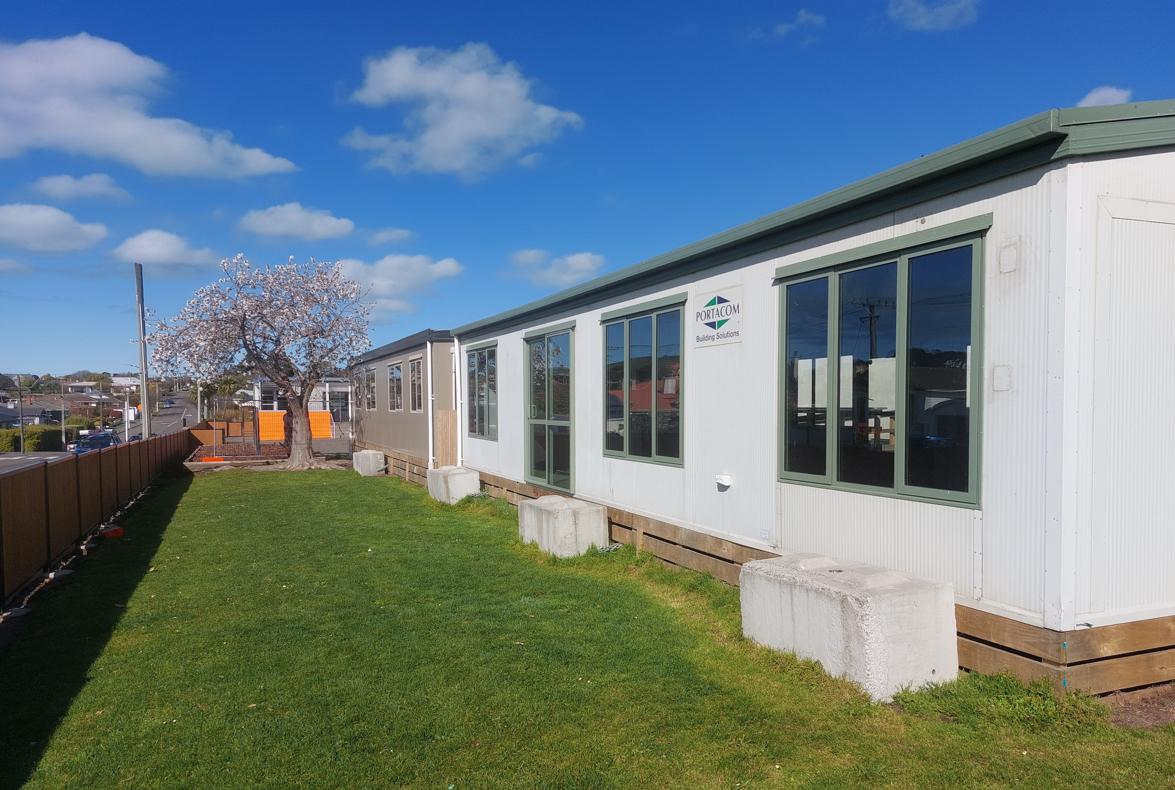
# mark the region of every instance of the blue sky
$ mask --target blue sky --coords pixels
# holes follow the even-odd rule
[[[241,251],[256,262],[281,262],[290,257],[346,260],[348,270],[368,284],[377,306],[371,341],[384,343],[423,328],[458,325],[665,251],[1048,108],[1095,102],[1175,97],[1175,6],[1167,3],[1022,3],[993,0],[806,0],[802,3],[402,3],[66,3],[4,4],[0,47],[0,371],[130,370],[135,357],[131,258],[145,260],[148,304],[161,315],[173,315],[196,287],[216,278],[215,261]]]

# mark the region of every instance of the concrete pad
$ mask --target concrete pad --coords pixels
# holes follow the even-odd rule
[[[383,473],[386,464],[384,456],[381,452],[373,450],[361,450],[353,452],[352,456],[353,462],[353,468],[362,476],[375,476]]]
[[[898,690],[953,680],[957,676],[958,664],[953,585],[919,579],[890,569],[808,553],[790,553],[779,557],[745,563],[740,573],[740,598],[744,636],[762,645],[818,661],[829,674],[857,682],[874,700],[889,701]]]
[[[455,504],[465,497],[480,494],[480,474],[475,470],[457,466],[446,466],[427,470],[427,486],[429,494],[433,499],[450,504]]]
[[[582,500],[554,495],[549,495],[532,500],[520,500],[518,504],[519,520],[519,536],[524,542],[537,544],[539,548],[558,557],[580,556],[594,546],[600,548],[608,546],[609,536],[607,512],[604,506]]]

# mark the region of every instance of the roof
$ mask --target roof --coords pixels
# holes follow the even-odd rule
[[[455,328],[453,334],[478,336],[527,322],[535,322],[601,301],[624,298],[635,290],[713,267],[992,180],[1072,157],[1175,145],[1175,99],[1103,107],[1051,109],[737,227],[513,309]]]
[[[442,330],[426,329],[374,349],[352,360],[351,365],[360,364],[424,346],[428,342],[452,341],[454,335],[448,330]]]

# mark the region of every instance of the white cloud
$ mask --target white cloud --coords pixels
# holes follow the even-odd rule
[[[504,63],[485,43],[469,43],[456,50],[398,47],[385,55],[366,61],[364,84],[351,95],[353,100],[369,107],[383,107],[393,104],[409,105],[403,134],[371,134],[357,127],[342,140],[352,148],[373,153],[370,164],[397,173],[415,171],[456,174],[469,179],[512,161],[532,166],[536,161],[529,149],[556,139],[564,130],[583,125],[579,114],[534,101],[531,82],[514,63]]]
[[[540,249],[524,249],[513,253],[512,260],[516,270],[534,284],[542,286],[567,287],[592,278],[597,274],[604,264],[604,256],[586,251],[553,258],[548,251]]]
[[[0,273],[22,273],[30,271],[30,267],[18,261],[8,258],[0,258]]]
[[[80,250],[89,247],[107,235],[107,228],[101,223],[81,223],[68,213],[55,207],[37,204],[9,204],[0,206],[0,244],[6,244],[37,252],[59,252]]]
[[[408,297],[427,291],[437,282],[455,277],[463,271],[462,265],[454,258],[434,259],[426,255],[387,255],[371,264],[355,259],[340,260],[344,275],[361,283],[366,289],[368,301],[373,305],[373,314],[376,319],[385,320],[393,315],[412,311],[414,307]]]
[[[350,234],[354,229],[355,225],[350,219],[335,217],[330,211],[307,208],[295,201],[261,210],[248,211],[239,222],[241,228],[260,235],[298,238],[310,241],[342,237]]]
[[[48,197],[61,201],[67,201],[82,198],[108,197],[115,199],[124,200],[130,197],[128,192],[117,184],[109,175],[102,173],[93,173],[79,178],[68,175],[45,176],[38,179],[32,185],[33,189]]]
[[[1132,90],[1108,85],[1104,85],[1093,89],[1083,98],[1078,102],[1077,107],[1090,107],[1129,103],[1132,97]]]
[[[911,30],[926,32],[938,32],[957,29],[972,24],[977,20],[979,0],[940,0],[936,3],[932,0],[890,0],[888,7],[888,14],[891,20]]]
[[[393,244],[408,240],[416,235],[411,230],[402,228],[388,227],[374,232],[369,240],[371,245]]]
[[[49,149],[121,162],[148,174],[230,178],[293,171],[294,163],[261,150],[237,145],[229,132],[202,128],[184,120],[148,114],[149,100],[169,73],[163,64],[135,53],[122,44],[82,33],[71,37],[47,40],[31,40],[18,44],[0,44],[0,158],[14,157],[33,149]]]
[[[805,30],[812,32],[825,29],[826,23],[826,17],[802,7],[791,21],[777,24],[772,32],[778,37],[785,37],[794,32]]]
[[[166,266],[205,265],[216,263],[219,259],[210,248],[197,249],[190,246],[186,240],[175,234],[157,229],[150,229],[125,240],[113,251],[113,255],[123,261],[141,263],[145,265]]]

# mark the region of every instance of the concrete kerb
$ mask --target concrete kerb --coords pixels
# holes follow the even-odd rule
[[[531,500],[523,500],[518,503],[519,527],[519,537],[523,542],[537,544],[540,549],[559,557],[570,557],[582,555],[592,547],[605,548],[609,543],[609,535],[607,511],[603,505],[556,495],[548,495]]]
[[[893,570],[807,553],[790,553],[779,557],[744,563],[740,575],[740,602],[744,636],[762,645],[818,661],[829,674],[857,682],[874,700],[889,701],[897,691],[953,680],[957,675],[958,662],[953,587],[948,583],[917,579]]]

